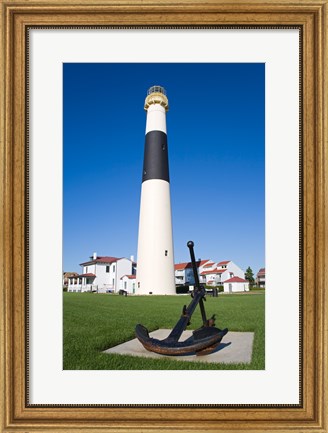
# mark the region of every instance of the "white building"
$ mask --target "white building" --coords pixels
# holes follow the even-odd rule
[[[243,278],[241,278],[237,276],[234,277],[227,280],[223,282],[224,292],[227,293],[240,292],[244,292],[249,291],[249,282]]]
[[[125,291],[130,294],[134,294],[135,293],[136,285],[136,275],[124,275],[120,280],[120,289]]]
[[[264,288],[265,286],[265,268],[261,268],[257,273],[256,282],[258,286]]]
[[[207,263],[200,275],[200,282],[203,284],[215,286],[222,285],[225,281],[234,277],[238,277],[243,279],[245,274],[243,270],[237,266],[234,262],[230,261],[223,261],[216,263]]]
[[[67,288],[67,287],[69,283],[69,278],[72,277],[77,277],[78,275],[78,273],[74,272],[63,272],[63,287]]]
[[[209,277],[207,276],[211,275],[211,272],[216,270],[217,265],[218,264],[210,260],[204,265],[199,277],[200,279],[200,283],[202,284],[206,284]]]
[[[182,263],[179,263],[174,265],[175,271],[175,284],[178,285],[191,285],[195,284],[193,271],[191,262],[186,262]],[[209,261],[210,260],[198,260],[196,263],[198,273],[199,277],[200,275],[203,270],[205,266]]]
[[[134,275],[136,271],[136,265],[133,259],[111,257],[105,256],[98,256],[94,253],[90,260],[79,265],[82,267],[82,274],[69,278],[68,291],[71,292],[89,292],[93,291],[99,293],[104,293],[109,291],[116,292],[120,291],[121,278],[125,275]]]

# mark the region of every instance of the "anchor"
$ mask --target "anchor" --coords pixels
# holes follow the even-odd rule
[[[204,286],[200,285],[196,264],[194,252],[194,243],[190,240],[187,244],[190,251],[192,265],[195,282],[195,286],[191,295],[192,299],[188,307],[184,305],[181,316],[167,338],[161,340],[150,337],[147,328],[140,324],[136,325],[135,332],[136,336],[143,346],[149,351],[164,355],[188,355],[186,354],[206,355],[212,353],[219,345],[222,339],[228,332],[227,328],[222,330],[215,327],[215,314],[207,320],[204,303],[206,292]],[[198,304],[200,308],[203,324],[201,327],[193,331],[192,336],[184,341],[179,341],[182,334],[189,324],[192,315]]]

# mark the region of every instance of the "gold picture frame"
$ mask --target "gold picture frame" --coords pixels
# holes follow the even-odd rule
[[[328,253],[327,230],[328,212],[325,203],[327,196],[328,153],[327,130],[327,81],[327,16],[328,0],[302,0],[295,2],[288,0],[274,0],[269,3],[257,0],[229,2],[222,0],[195,1],[191,0],[121,0],[68,0],[61,2],[54,0],[1,0],[2,27],[1,86],[1,149],[0,160],[2,177],[1,186],[1,277],[1,379],[1,432],[112,432],[205,431],[209,432],[230,431],[328,432],[327,423],[328,404],[324,389],[328,389],[327,316],[327,285]],[[302,91],[301,132],[303,161],[302,172],[303,233],[302,250],[303,265],[301,371],[301,404],[293,406],[236,406],[216,407],[201,405],[192,408],[183,406],[123,406],[117,407],[95,406],[35,406],[27,404],[28,385],[27,381],[26,332],[28,321],[25,290],[28,273],[26,208],[27,198],[28,170],[26,163],[26,141],[27,133],[26,110],[26,36],[28,27],[73,26],[143,26],[152,27],[161,25],[183,27],[208,26],[297,27],[301,28],[302,70]]]

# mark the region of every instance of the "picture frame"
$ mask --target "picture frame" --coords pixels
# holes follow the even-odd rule
[[[3,176],[1,184],[1,246],[2,250],[1,261],[2,276],[1,295],[1,432],[44,432],[109,432],[202,431],[253,431],[257,430],[302,432],[307,431],[327,432],[327,397],[324,391],[328,387],[327,372],[327,224],[327,151],[327,0],[315,1],[273,1],[269,4],[259,1],[229,3],[219,0],[203,2],[181,0],[173,2],[167,1],[82,1],[69,0],[62,4],[55,1],[2,1],[1,10],[3,29],[2,36],[1,125],[1,165]],[[173,405],[157,406],[146,405],[113,407],[86,405],[75,406],[29,405],[27,373],[28,367],[26,331],[28,324],[26,283],[29,271],[29,258],[27,253],[28,219],[27,215],[29,168],[26,163],[27,123],[26,37],[28,28],[32,26],[48,27],[137,26],[151,27],[162,26],[182,27],[219,26],[265,28],[284,26],[301,28],[302,88],[301,119],[302,165],[302,247],[300,252],[303,260],[301,314],[302,331],[301,358],[301,401],[299,405],[271,406],[230,405],[218,407],[200,404],[194,407]]]

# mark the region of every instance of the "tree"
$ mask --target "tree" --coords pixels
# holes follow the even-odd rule
[[[245,279],[248,280],[248,281],[251,287],[253,285],[255,281],[254,279],[254,275],[252,270],[250,266],[246,269],[245,275]]]

